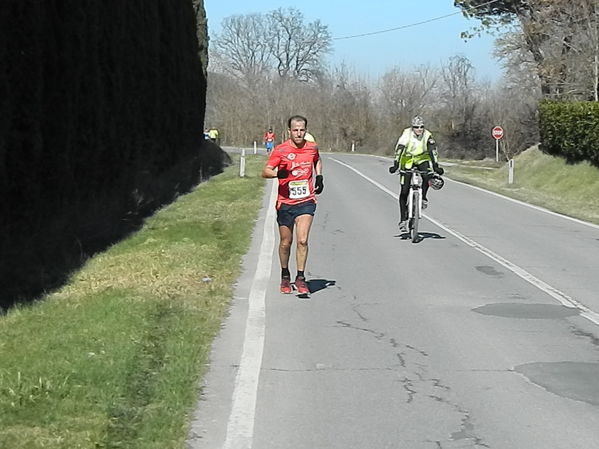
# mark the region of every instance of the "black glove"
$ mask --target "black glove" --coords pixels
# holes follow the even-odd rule
[[[394,160],[394,165],[390,167],[389,168],[389,172],[392,174],[396,172],[398,170],[399,166],[399,162],[396,160],[395,162]]]
[[[315,179],[315,188],[314,190],[315,194],[321,194],[324,188],[323,180],[323,176],[321,175],[317,175]]]
[[[277,172],[277,178],[282,179],[284,179],[288,177],[289,176],[289,172],[288,170],[284,168],[280,168]]]
[[[434,172],[438,174],[439,175],[443,175],[444,173],[444,169],[437,164],[435,164],[434,167]]]

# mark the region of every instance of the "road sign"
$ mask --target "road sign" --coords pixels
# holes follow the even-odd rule
[[[497,140],[501,139],[503,136],[504,131],[502,127],[498,126],[495,126],[492,130],[492,136]]]

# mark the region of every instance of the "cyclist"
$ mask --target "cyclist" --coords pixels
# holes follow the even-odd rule
[[[395,173],[398,169],[405,170],[416,166],[417,170],[429,172],[423,175],[422,197],[423,201],[423,210],[428,206],[427,192],[430,183],[437,189],[442,186],[441,182],[436,180],[436,175],[441,175],[445,172],[438,164],[438,156],[436,144],[431,132],[425,128],[423,119],[419,116],[415,116],[411,121],[411,127],[404,129],[395,146],[394,165],[388,168],[390,173]],[[399,198],[400,216],[399,229],[400,233],[408,233],[408,226],[407,219],[408,215],[407,202],[410,187],[411,175],[407,174],[400,177],[401,190]]]
[[[276,135],[273,131],[271,127],[265,133],[263,137],[263,142],[265,146],[267,153],[271,152],[274,146],[274,143],[276,139]]]
[[[308,238],[316,207],[316,199],[315,194],[320,194],[324,188],[322,172],[322,164],[317,145],[306,141],[305,137],[307,120],[304,116],[295,115],[288,119],[288,130],[290,138],[276,147],[271,153],[262,172],[262,178],[278,178],[277,219],[279,227],[280,241],[278,250],[281,267],[281,277],[280,292],[287,294],[292,293],[291,278],[289,268],[289,262],[294,230],[296,239],[296,255],[297,275],[295,279],[295,286],[299,294],[310,294],[305,278],[305,269],[308,253]]]

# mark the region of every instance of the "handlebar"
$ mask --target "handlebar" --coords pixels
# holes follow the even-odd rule
[[[402,170],[400,169],[395,172],[398,174],[407,174],[418,173],[422,175],[429,174],[435,174],[435,172],[431,170],[419,170],[415,168],[410,168],[412,169]]]

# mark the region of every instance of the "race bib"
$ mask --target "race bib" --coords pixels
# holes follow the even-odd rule
[[[289,182],[288,187],[289,185],[289,199],[299,199],[303,198],[308,197],[310,193],[309,189],[308,180],[295,180]]]

